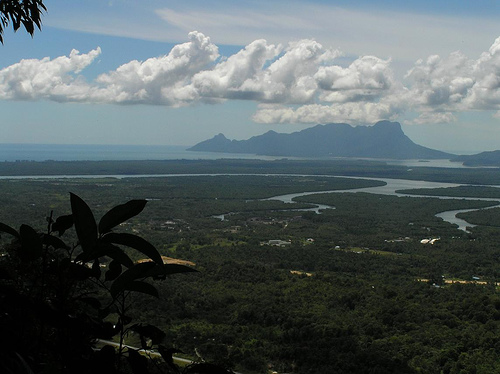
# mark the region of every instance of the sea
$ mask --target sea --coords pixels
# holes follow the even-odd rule
[[[263,156],[247,154],[239,154],[208,152],[202,152],[188,151],[189,146],[155,145],[95,145],[41,144],[0,144],[0,162],[5,161],[11,162],[20,161],[96,161],[119,160],[171,160],[182,159],[186,160],[207,159],[256,159],[271,160],[280,159],[284,157]]]
[[[261,160],[300,159],[295,157],[269,156],[250,154],[241,154],[189,151],[189,146],[159,145],[93,145],[71,144],[0,144],[0,161],[14,162],[19,161],[104,161],[115,160],[119,161],[134,160],[195,160],[202,159],[206,160],[227,159],[257,159]],[[464,168],[461,163],[444,160],[379,160],[375,161],[383,161],[388,164],[411,167],[431,167]]]

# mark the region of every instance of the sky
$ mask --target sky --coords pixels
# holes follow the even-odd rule
[[[43,15],[43,27],[32,38],[24,31],[4,30],[4,45],[0,47],[0,143],[185,145],[190,146],[221,133],[230,139],[246,139],[270,130],[289,133],[324,123],[348,123],[354,126],[371,125],[380,120],[399,121],[405,134],[417,144],[454,153],[468,154],[500,149],[500,2],[493,0],[414,1],[378,0],[237,1],[85,0],[46,0],[47,13]]]

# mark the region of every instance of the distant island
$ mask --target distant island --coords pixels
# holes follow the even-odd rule
[[[416,144],[404,134],[398,122],[381,121],[371,126],[354,126],[344,123],[335,123],[315,126],[301,131],[288,134],[271,131],[261,135],[253,137],[247,140],[229,140],[223,134],[219,134],[208,140],[203,141],[188,149],[194,151],[229,153],[241,153],[274,156],[323,158],[334,157],[345,157],[391,159],[450,159],[456,157],[456,155],[432,149]]]

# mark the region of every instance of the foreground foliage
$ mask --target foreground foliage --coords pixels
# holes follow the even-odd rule
[[[136,234],[115,232],[116,227],[140,213],[146,205],[146,200],[133,200],[115,207],[105,213],[97,223],[88,205],[78,195],[70,194],[71,214],[53,218],[51,213],[47,220],[47,229],[45,233],[38,232],[30,226],[24,224],[17,230],[0,222],[0,231],[15,237],[0,260],[0,325],[3,335],[0,357],[1,373],[89,373],[101,372],[112,373],[131,372],[144,374],[149,372],[150,363],[139,354],[139,350],[125,345],[124,340],[129,333],[135,333],[139,338],[141,349],[147,352],[156,347],[164,362],[154,372],[180,373],[180,369],[173,364],[172,354],[176,350],[166,346],[165,333],[153,325],[134,323],[129,313],[133,303],[133,294],[137,293],[159,298],[157,287],[150,281],[165,280],[169,275],[196,271],[191,268],[180,264],[165,264],[157,249],[146,240]],[[74,226],[77,242],[69,245],[60,238]],[[127,253],[130,249],[140,253],[144,260],[134,263]],[[199,373],[200,365],[187,368],[186,373]],[[117,336],[117,350],[106,342]],[[221,372],[226,372],[220,368],[215,368]]]
[[[41,29],[41,16],[43,12],[47,10],[42,0],[2,0],[0,3],[0,43],[4,43],[3,36],[3,32],[5,28],[12,24],[13,30],[17,31],[22,25],[28,33],[33,36],[35,28]]]

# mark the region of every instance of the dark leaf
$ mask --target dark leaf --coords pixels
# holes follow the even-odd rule
[[[99,310],[98,315],[99,318],[102,319],[106,318],[110,313],[110,309],[108,306],[107,308],[101,309]]]
[[[34,229],[27,225],[21,225],[20,230],[21,246],[19,254],[22,260],[27,261],[34,260],[40,257],[42,253],[42,241],[40,236]]]
[[[141,337],[145,337],[151,339],[153,345],[157,345],[161,343],[165,339],[166,335],[162,330],[153,325],[147,324],[136,324],[132,326],[131,325],[130,329],[135,332],[139,334]]]
[[[75,261],[78,262],[87,263],[106,256],[109,250],[109,244],[103,245],[100,241],[96,241],[96,245],[93,246],[91,250],[84,252],[81,253],[76,257]]]
[[[34,31],[34,26],[31,20],[22,20],[22,22],[24,26],[26,31],[31,35],[33,35]]]
[[[13,27],[14,31],[17,31],[19,29],[20,25],[20,18],[16,17],[13,17]]]
[[[147,256],[159,265],[163,265],[163,261],[160,254],[155,247],[143,238],[133,234],[123,233],[109,233],[102,238],[103,241],[127,246],[135,249]]]
[[[19,28],[21,23],[23,24],[30,35],[33,35],[33,29],[35,24],[40,30],[41,26],[41,15],[42,11],[46,11],[46,7],[41,0],[2,0],[0,3],[0,20],[1,18],[0,30],[0,40],[3,44],[3,39],[1,38],[1,34],[4,31],[2,26],[7,27],[11,21],[14,32]]]
[[[85,280],[93,276],[93,274],[92,269],[86,266],[81,264],[77,264],[72,262],[69,267],[68,271],[70,277],[76,280]]]
[[[93,359],[94,363],[94,367],[98,369],[97,373],[110,373],[108,374],[116,373],[115,365],[116,359],[116,353],[115,348],[109,345],[105,345],[94,355]]]
[[[150,274],[154,280],[165,280],[168,275],[176,274],[180,273],[197,272],[199,271],[184,265],[176,264],[165,264],[165,265],[157,267],[151,270]]]
[[[123,315],[119,317],[118,325],[123,325],[125,326],[129,324],[133,320],[132,317],[124,315]]]
[[[83,297],[79,299],[82,302],[88,305],[97,310],[99,310],[101,307],[101,303],[97,298],[89,297]]]
[[[103,243],[101,242],[97,245],[100,249],[102,245],[102,253],[107,256],[117,261],[124,266],[128,268],[132,267],[134,264],[128,255],[120,248],[109,243]]]
[[[161,267],[154,268],[151,272],[151,276],[169,275],[181,273],[198,272],[197,270],[187,266],[178,264],[166,264]]]
[[[98,259],[95,259],[92,266],[92,276],[97,279],[99,279],[101,275],[101,273],[100,264]]]
[[[148,346],[146,339],[144,336],[140,335],[140,345],[143,350],[147,350],[151,349],[151,346]]]
[[[152,285],[148,283],[141,281],[131,281],[126,284],[124,288],[128,291],[132,291],[141,293],[149,295],[154,297],[159,298],[159,294],[157,288]]]
[[[126,290],[126,285],[129,283],[138,279],[144,279],[151,276],[150,272],[151,273],[158,265],[152,262],[142,263],[136,264],[124,272],[115,280],[111,286],[110,291],[112,296],[115,297],[120,293]]]
[[[92,212],[86,203],[81,198],[74,194],[70,193],[71,208],[76,232],[83,251],[88,252],[94,248],[97,240],[97,226]]]
[[[67,230],[73,226],[73,216],[71,215],[65,215],[57,218],[55,222],[52,225],[52,231],[57,231],[59,234],[59,236],[62,236],[66,230]]]
[[[96,247],[94,247],[92,251],[80,253],[75,259],[75,262],[82,263],[87,263],[93,261],[98,258],[104,256],[104,254]]]
[[[128,202],[117,206],[108,211],[101,219],[99,223],[99,233],[102,234],[108,233],[111,229],[123,222],[135,216],[141,212],[144,208],[147,202],[146,200],[132,200]]]
[[[147,359],[139,354],[138,352],[129,348],[128,351],[128,361],[132,370],[133,374],[149,374],[149,372],[147,368]]]
[[[173,354],[178,353],[183,353],[183,352],[177,349],[172,348],[168,348],[168,349],[163,345],[158,345],[158,351],[165,362],[173,373],[179,373],[179,370],[174,363],[173,358]]]
[[[109,268],[108,270],[105,274],[105,279],[106,281],[110,281],[115,279],[121,274],[122,270],[122,266],[119,261],[115,260],[114,260],[109,264]]]
[[[69,247],[60,239],[54,236],[46,234],[42,234],[42,241],[43,245],[47,245],[52,247],[55,249],[68,249]]]
[[[18,232],[16,230],[9,226],[3,223],[0,223],[0,232],[4,232],[9,234],[17,238],[20,238],[20,236]]]
[[[116,336],[118,332],[113,324],[109,322],[105,322],[101,324],[101,325],[94,329],[94,334],[96,338],[101,339],[108,340],[112,340],[114,336]],[[103,371],[99,373],[108,373],[104,371]],[[113,373],[117,373],[114,371],[110,372]]]
[[[86,263],[102,257],[106,257],[106,256],[118,261],[123,265],[129,268],[134,265],[133,261],[129,258],[121,248],[110,243],[105,243],[100,240],[99,239],[97,243],[91,251],[87,252],[83,252],[78,255],[75,260],[77,262],[81,262]]]
[[[10,356],[8,361],[7,366],[1,365],[0,366],[6,368],[7,373],[26,374],[34,374],[31,368],[23,356],[17,352],[12,352],[11,356]],[[6,363],[1,363],[4,364]]]
[[[63,271],[67,269],[71,266],[72,263],[70,259],[68,258],[62,258],[57,265],[59,271]]]

